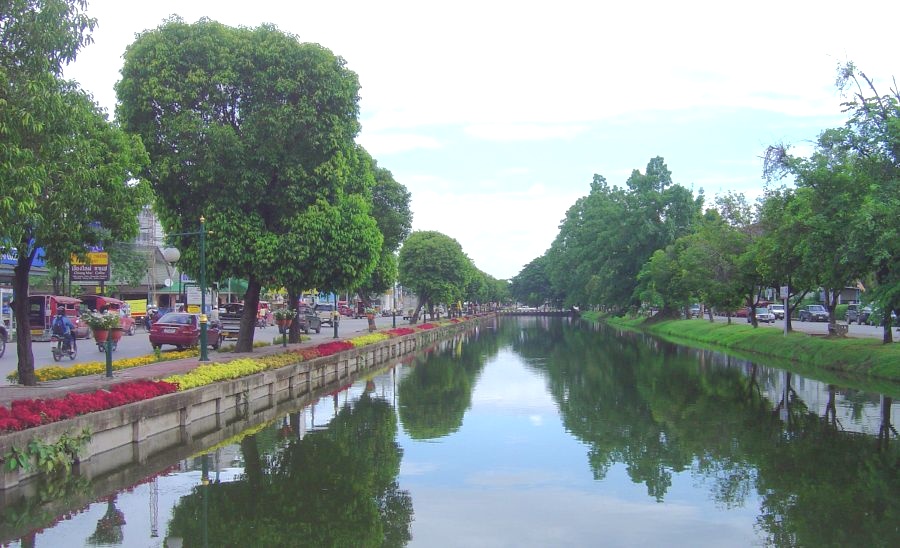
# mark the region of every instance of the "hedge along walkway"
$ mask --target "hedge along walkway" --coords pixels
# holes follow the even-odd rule
[[[325,343],[320,342],[305,341],[301,343],[288,344],[287,349],[280,345],[271,345],[255,348],[253,352],[245,353],[216,353],[215,358],[205,362],[199,362],[199,355],[175,360],[154,362],[150,364],[114,371],[112,379],[102,375],[91,375],[39,382],[36,386],[8,385],[0,385],[0,406],[10,407],[13,401],[27,399],[42,399],[63,397],[68,393],[77,393],[90,392],[124,382],[139,380],[158,379],[187,373],[202,365],[225,363],[239,359],[256,358],[284,353],[286,349],[296,351],[303,348],[313,348]],[[350,333],[331,341],[349,341],[369,332],[367,328]],[[410,325],[414,330],[423,324]]]

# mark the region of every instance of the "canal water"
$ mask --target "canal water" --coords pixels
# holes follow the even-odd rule
[[[252,425],[243,434],[169,464],[126,484],[58,477],[6,498],[0,513],[0,544],[7,546],[430,546],[900,546],[900,446],[896,392],[884,394],[829,384],[712,352],[688,349],[647,337],[562,319],[503,318],[452,339],[266,423]]]

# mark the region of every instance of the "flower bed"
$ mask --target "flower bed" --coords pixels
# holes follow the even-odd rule
[[[381,333],[372,333],[369,334],[353,338],[349,340],[350,344],[355,348],[377,343],[390,338],[389,334]]]
[[[354,347],[349,341],[334,341],[332,342],[320,344],[315,347],[318,351],[320,357],[328,356],[347,350],[353,349]]]
[[[320,355],[317,348],[313,347],[308,347],[304,348],[299,348],[291,352],[297,354],[304,360],[309,360],[320,357]]]
[[[105,362],[96,361],[77,364],[70,367],[52,366],[35,369],[35,376],[39,382],[105,373],[106,367]],[[160,361],[174,360],[198,356],[199,352],[196,348],[182,351],[169,352],[158,357],[154,354],[118,360],[113,361],[113,370],[119,370],[146,365]],[[8,380],[13,383],[18,382],[18,372],[15,371],[6,376]]]
[[[266,369],[264,365],[255,359],[241,358],[222,364],[201,365],[188,373],[169,376],[163,381],[177,385],[179,390],[186,390],[224,380],[229,380],[258,373]]]
[[[58,421],[89,413],[148,399],[176,391],[177,385],[165,382],[142,380],[114,385],[108,389],[99,390],[89,393],[70,393],[63,397],[51,399],[21,400],[14,401],[9,409],[0,405],[0,432],[20,430]]]
[[[434,323],[424,323],[417,326],[418,331],[419,330],[428,330],[433,329],[440,326]]]
[[[388,330],[385,333],[392,337],[396,337],[413,334],[417,330],[411,328],[402,327],[404,328],[396,328]]]

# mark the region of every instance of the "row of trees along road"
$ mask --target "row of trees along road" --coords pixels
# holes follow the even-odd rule
[[[481,303],[506,301],[509,296],[508,283],[504,280],[499,280],[479,270],[463,251],[461,246],[455,239],[435,231],[418,231],[412,233],[403,244],[399,254],[399,282],[418,296],[418,302],[411,319],[416,322],[423,309],[428,310],[433,316],[435,306],[441,303],[448,304],[448,310],[454,310],[453,305],[461,301],[477,302]]]
[[[206,219],[208,279],[243,278],[249,281],[238,351],[252,350],[253,321],[262,286],[286,287],[294,298],[304,289],[380,291],[396,277],[396,250],[410,231],[409,192],[353,141],[358,132],[358,80],[341,58],[319,45],[307,44],[266,24],[256,29],[232,28],[204,19],[191,26],[176,18],[140,35],[126,50],[121,82],[117,83],[117,122],[112,122],[77,84],[60,79],[62,65],[73,60],[97,23],[85,15],[86,2],[78,0],[20,0],[3,5],[0,32],[0,126],[4,134],[0,166],[0,243],[19,252],[14,281],[16,295],[27,295],[30,268],[40,248],[50,269],[63,269],[72,253],[83,254],[87,246],[110,245],[135,237],[139,209],[152,202],[167,234],[188,233],[169,242],[182,250],[180,269],[196,277],[200,269],[198,240],[201,216]],[[30,331],[17,330],[20,383],[35,384]],[[15,312],[18,325],[28,325],[26,299],[16,299]]]
[[[689,190],[674,183],[661,157],[652,159],[643,174],[635,170],[623,188],[609,186],[604,178],[596,174],[589,195],[578,200],[569,210],[548,252],[528,264],[512,281],[512,294],[530,304],[549,303],[595,305],[619,311],[644,305],[658,306],[662,317],[675,316],[692,302],[702,302],[715,310],[732,311],[743,306],[755,308],[768,288],[788,286],[790,296],[788,316],[800,303],[822,289],[833,324],[840,289],[861,282],[866,289],[865,300],[884,309],[884,342],[892,342],[889,310],[900,311],[900,95],[895,88],[881,95],[872,80],[851,64],[839,67],[839,87],[849,92],[844,106],[850,117],[843,127],[822,131],[811,156],[794,156],[787,145],[773,145],[766,150],[764,176],[768,182],[763,196],[752,205],[740,194],[730,192],[716,198],[705,212],[702,189],[695,199]],[[791,186],[779,183],[785,176],[794,179]]]

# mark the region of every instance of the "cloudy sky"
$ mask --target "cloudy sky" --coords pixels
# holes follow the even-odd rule
[[[568,207],[587,192],[594,173],[621,186],[634,168],[643,171],[651,157],[663,156],[676,182],[712,197],[730,190],[756,197],[763,187],[760,157],[767,145],[782,141],[806,148],[822,129],[842,124],[841,96],[834,85],[837,64],[852,60],[886,89],[896,69],[895,29],[900,3],[875,0],[862,9],[829,0],[768,2],[633,1],[629,2],[458,0],[454,2],[393,1],[159,0],[148,2],[89,0],[88,13],[99,20],[93,42],[65,72],[112,113],[125,47],[143,30],[155,28],[173,13],[190,23],[204,16],[232,26],[271,23],[305,41],[319,43],[343,57],[360,78],[362,131],[357,140],[412,193],[415,230],[437,230],[457,239],[478,268],[498,278],[509,278],[548,248]]]

